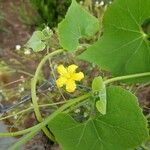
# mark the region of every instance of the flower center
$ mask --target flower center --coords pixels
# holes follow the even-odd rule
[[[65,76],[68,80],[72,79],[74,74],[72,73],[67,73]]]

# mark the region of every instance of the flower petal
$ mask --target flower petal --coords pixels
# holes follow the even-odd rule
[[[73,64],[69,66],[68,65],[67,71],[70,73],[74,73],[78,67],[78,66]]]
[[[73,80],[78,81],[79,81],[84,78],[84,74],[81,72],[77,73],[74,73],[72,77]]]
[[[63,76],[63,75],[67,74],[67,70],[63,65],[59,65],[57,68],[58,73]]]
[[[56,82],[57,87],[59,87],[59,88],[66,84],[67,80],[65,77],[61,77],[57,79]]]
[[[66,84],[66,91],[70,92],[70,93],[75,91],[76,87],[75,81],[73,80],[68,80]]]

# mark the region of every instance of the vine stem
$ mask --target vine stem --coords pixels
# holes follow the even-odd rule
[[[104,84],[108,84],[113,82],[127,79],[137,78],[146,76],[150,76],[150,72],[144,72],[146,73],[141,73],[129,75],[116,77],[114,78],[108,79],[104,81]]]
[[[89,98],[91,95],[92,94],[88,93],[86,94],[76,98],[65,101],[66,103],[59,108],[52,114],[48,117],[42,122],[32,127],[19,131],[15,132],[1,133],[0,132],[0,137],[9,137],[23,135],[31,131],[31,133],[34,129],[38,128],[40,131],[40,129],[49,122],[58,114],[71,106],[79,102],[84,101],[84,100]],[[42,127],[40,128],[38,127]],[[43,123],[44,122],[46,123]]]
[[[62,49],[58,49],[60,50],[55,51],[51,53],[50,53],[44,57],[43,58],[39,64],[35,72],[35,74],[33,78],[31,80],[31,93],[32,101],[34,109],[35,114],[38,121],[41,122],[43,121],[42,115],[41,115],[39,107],[37,100],[36,90],[36,86],[40,72],[41,72],[42,68],[46,62],[48,60],[52,58],[52,57],[61,53],[65,51]],[[42,127],[44,128],[42,129],[44,133],[45,133],[47,137],[53,141],[55,141],[55,138],[54,137],[49,131],[46,127]]]
[[[16,69],[15,71],[14,69],[14,72],[19,73],[30,76],[31,77],[35,76],[34,75],[30,73],[23,70]]]
[[[85,100],[89,98],[91,95],[91,93],[88,93],[86,94],[68,101],[67,103],[63,105],[59,108],[52,114],[40,123],[36,125],[33,127],[20,131],[20,132],[24,133],[22,132],[26,133],[23,131],[27,130],[30,131],[28,130],[32,131],[27,134],[21,139],[9,148],[8,150],[15,150],[21,146],[21,145],[25,143],[33,137],[38,132],[44,127],[53,119],[60,113],[64,111],[66,109],[75,104]],[[3,133],[3,135],[2,134],[1,132],[0,135],[1,136],[4,136],[6,133]],[[8,134],[12,134],[11,133],[7,133],[7,135],[8,137]]]
[[[7,134],[7,136],[10,135],[21,135],[27,133],[29,133],[25,136],[11,147],[7,150],[14,150],[16,149],[29,140],[39,131],[45,127],[48,123],[60,113],[64,111],[66,109],[75,104],[83,101],[91,96],[91,93],[88,93],[84,95],[68,101],[67,103],[63,105],[59,108],[57,110],[44,120],[43,121],[42,116],[41,116],[41,120],[42,122],[38,124],[33,127],[20,131],[12,133],[1,133],[0,134],[1,137],[6,135]],[[146,72],[148,73],[142,73],[130,75],[117,77],[104,81],[105,84],[108,84],[116,81],[128,79],[142,77],[146,76],[150,76],[150,72]],[[35,73],[35,78],[33,82],[32,80],[32,91],[33,101],[34,101],[36,105],[34,105],[34,110],[39,111],[39,115],[42,115],[40,114],[39,107],[37,102],[36,91],[36,84],[38,76],[38,72],[36,75]],[[49,58],[51,55],[49,54],[43,58],[42,65],[39,67],[37,68],[41,68],[39,70],[40,73],[40,70],[44,64]],[[20,132],[19,133],[19,134],[16,133]],[[34,87],[33,85],[34,83]]]
[[[1,121],[15,116],[18,115],[29,112],[30,111],[33,109],[34,109],[33,106],[30,107],[21,111],[17,112],[14,114],[8,115],[4,117],[1,117],[0,120]],[[68,101],[61,101],[59,102],[54,103],[50,104],[47,104],[39,105],[40,109],[42,107],[48,107],[62,104],[66,103]]]

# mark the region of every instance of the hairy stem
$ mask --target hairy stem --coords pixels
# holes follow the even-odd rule
[[[16,150],[17,149],[27,142],[27,141],[35,136],[37,132],[31,132],[29,133],[19,140],[19,141],[9,148],[7,149],[10,150]]]
[[[91,93],[87,93],[87,94],[81,96],[68,101],[67,103],[63,105],[52,114],[40,123],[39,124],[34,126],[35,127],[30,127],[32,128],[31,132],[27,134],[27,135],[17,142],[12,146],[8,149],[10,150],[14,150],[20,147],[20,146],[28,141],[37,133],[44,127],[54,118],[60,113],[64,111],[66,109],[73,105],[75,105],[75,104],[83,101],[87,99],[91,96]]]
[[[14,114],[13,114],[3,117],[0,118],[0,121],[13,117],[17,115],[18,115],[32,111],[34,109],[33,106],[30,107],[21,111],[17,112]],[[39,105],[40,108],[45,107],[50,107],[62,104],[66,103],[68,101],[60,101],[60,102],[49,104],[45,104]]]
[[[116,77],[114,78],[108,79],[105,81],[103,82],[106,84],[107,84],[117,81],[128,79],[137,78],[141,77],[150,76],[150,72],[144,72],[146,73],[141,73],[129,75]]]
[[[56,51],[55,51],[47,55],[42,59],[37,68],[34,76],[32,80],[31,78],[31,93],[32,101],[34,109],[35,114],[38,121],[41,122],[43,121],[42,115],[41,115],[39,107],[37,100],[36,90],[36,86],[38,79],[39,76],[43,66],[46,62],[48,60],[54,56],[59,54],[63,52],[65,50],[61,49]],[[48,137],[50,139],[53,141],[55,140],[53,136],[52,134],[51,136],[51,134],[46,127],[43,127],[42,131],[43,129],[43,131]]]

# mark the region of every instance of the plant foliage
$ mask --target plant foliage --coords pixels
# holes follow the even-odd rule
[[[93,36],[97,31],[98,33],[99,27],[99,23],[97,19],[93,16],[91,15],[86,11],[74,0],[73,0],[71,5],[70,8],[69,8],[65,18],[58,26],[59,34],[60,43],[63,48],[71,51],[76,49],[79,44],[79,42],[78,40],[82,37],[88,37]],[[70,42],[68,42],[68,40],[69,38]]]
[[[52,34],[51,30],[47,27],[44,27],[46,28],[41,31],[35,31],[29,40],[26,45],[29,49],[30,48],[35,52],[43,51],[46,47],[47,43],[47,40],[50,39],[50,38]]]
[[[4,134],[0,134],[1,135],[18,135],[28,133],[21,140],[13,145],[9,150],[13,150],[32,138],[36,133],[42,129],[49,138],[53,140],[55,138],[63,150],[133,150],[142,144],[147,140],[149,135],[148,133],[147,122],[138,103],[137,97],[130,92],[119,87],[113,86],[108,86],[108,84],[117,81],[128,79],[133,82],[148,81],[150,80],[150,52],[149,29],[147,33],[143,27],[145,22],[150,16],[149,6],[150,4],[150,0],[115,0],[111,6],[109,6],[104,16],[103,26],[104,28],[103,35],[99,37],[98,41],[81,54],[80,58],[96,64],[101,68],[119,76],[104,81],[100,76],[93,78],[92,87],[82,93],[83,95],[67,101],[53,113],[43,121],[37,101],[36,88],[38,77],[45,63],[53,57],[64,52],[76,50],[79,45],[80,47],[80,39],[84,37],[85,38],[94,37],[99,29],[99,25],[98,20],[86,11],[74,0],[72,0],[71,6],[69,8],[65,18],[58,26],[59,38],[60,44],[63,48],[44,56],[38,66],[34,76],[31,82],[31,93],[33,105],[37,119],[41,123],[31,128],[16,133]],[[44,50],[47,45],[47,41],[51,36],[50,32],[44,29],[45,30],[34,32],[30,40],[28,41],[27,46],[36,52]],[[71,112],[77,108],[76,104],[78,104],[89,110],[88,117],[80,116],[85,119],[76,121]],[[62,70],[62,74],[66,77],[66,71]],[[67,75],[67,78],[71,78],[74,76]],[[60,81],[64,82],[64,78]]]
[[[150,44],[149,37],[143,30],[142,26],[146,19],[150,18],[149,4],[150,6],[150,0],[143,0],[145,1],[139,0],[116,0],[108,9],[105,14],[103,22],[104,30],[104,35],[93,45],[86,51],[81,55],[81,58],[94,63],[101,67],[102,69],[110,71],[115,75],[123,75],[139,73],[146,72],[150,71]],[[144,82],[150,79],[149,76],[148,78],[144,78]]]
[[[92,89],[93,95],[96,105],[97,110],[104,115],[106,114],[107,99],[106,98],[106,87],[101,76],[94,78],[93,82],[92,83]]]
[[[53,121],[49,123],[49,127],[55,136],[58,142],[64,150],[98,150],[96,149],[105,150],[125,150],[132,149],[132,150],[142,143],[148,136],[147,128],[145,123],[146,121],[143,116],[141,110],[138,105],[136,97],[129,92],[118,87],[108,87],[107,90],[107,102],[108,102],[106,115],[100,115],[99,113],[95,116],[90,118],[89,120],[83,123],[79,123],[77,122],[67,114],[63,113],[58,115]]]
[[[133,149],[144,141],[148,136],[148,132],[146,126],[146,122],[137,103],[137,99],[130,93],[119,88],[113,87],[107,89],[107,98],[104,99],[105,105],[102,106],[100,96],[96,104],[97,109],[104,115],[97,114],[94,118],[90,118],[87,122],[81,123],[77,123],[68,114],[61,114],[52,121],[54,122],[50,122],[49,127],[55,135],[57,140],[64,150],[86,149],[98,149],[111,150],[112,148],[116,150],[121,150]],[[104,35],[93,45],[84,52],[81,57],[90,62],[93,62],[98,65],[103,69],[111,71],[115,75],[124,75],[147,72],[150,71],[150,54],[149,41],[147,36],[142,29],[142,23],[150,16],[149,9],[150,0],[143,1],[139,0],[132,1],[128,0],[123,1],[121,0],[116,0],[108,9],[105,14],[103,23],[104,29]],[[59,25],[59,33],[60,43],[63,48],[69,50],[75,50],[79,43],[79,39],[84,36],[94,35],[98,29],[98,21],[86,12],[73,0],[65,18]],[[107,101],[107,112],[106,109],[106,99]],[[144,79],[149,80],[149,77]],[[72,42],[68,42],[69,39]],[[95,89],[101,88],[99,87]]]
[[[43,1],[39,0],[30,0],[30,1],[32,5],[35,9],[36,10],[37,10],[39,17],[38,22],[39,20],[38,24],[40,25],[45,24],[51,27],[53,27],[57,26],[58,22],[60,22],[63,18],[64,17],[66,12],[68,8],[71,3],[71,0],[41,0]]]

